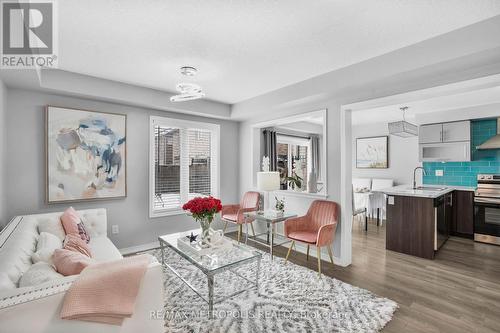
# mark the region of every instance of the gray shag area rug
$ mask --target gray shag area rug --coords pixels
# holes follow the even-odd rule
[[[378,332],[389,322],[398,306],[394,301],[380,297],[368,291],[323,275],[319,279],[317,272],[290,262],[285,263],[284,259],[276,257],[272,262],[269,254],[263,253],[261,264],[258,292],[244,279],[229,271],[215,276],[215,297],[233,294],[236,290],[251,288],[244,292],[214,305],[214,319],[208,319],[208,305],[176,276],[168,268],[164,267],[165,305],[164,312],[165,332],[246,332],[250,333],[263,332]],[[165,260],[207,298],[208,293],[206,276],[172,250],[165,249]],[[238,269],[238,273],[252,280],[255,276],[256,264],[249,264]],[[161,262],[161,251],[157,249],[146,252],[154,256]]]

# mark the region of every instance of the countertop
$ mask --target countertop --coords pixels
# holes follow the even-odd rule
[[[424,185],[424,187],[429,188],[434,188],[437,190],[421,189],[412,190],[412,185],[406,184],[408,185],[401,185],[372,192],[381,192],[388,195],[401,196],[423,197],[426,198],[436,198],[448,193],[455,191],[453,190],[468,191],[473,191],[476,189],[473,187],[459,186],[437,185]]]

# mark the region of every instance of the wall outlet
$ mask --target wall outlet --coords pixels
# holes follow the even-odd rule
[[[443,170],[435,170],[435,176],[443,176]]]
[[[118,234],[119,232],[119,226],[117,225],[112,225],[112,234]]]

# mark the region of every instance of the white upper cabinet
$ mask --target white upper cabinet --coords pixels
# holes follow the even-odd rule
[[[424,125],[420,126],[419,131],[419,143],[437,143],[442,141],[442,135],[443,125],[441,124],[432,124],[428,125]]]
[[[443,123],[424,125],[420,126],[419,131],[419,161],[471,161],[470,144],[470,121],[460,121],[458,122]]]
[[[445,123],[443,124],[442,137],[442,142],[453,142],[466,141],[470,141],[470,121],[462,121],[458,122]]]
[[[443,123],[424,125],[420,126],[419,133],[419,144],[429,143],[452,142],[470,141],[470,121],[460,121],[458,122]]]
[[[419,161],[438,161],[443,162],[452,161],[456,162],[461,161],[471,161],[471,155],[470,142],[462,141],[457,142],[435,143],[419,144]]]

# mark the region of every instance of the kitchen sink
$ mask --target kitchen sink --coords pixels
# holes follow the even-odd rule
[[[418,186],[415,190],[432,191],[441,191],[447,189],[447,187],[440,187],[422,186]],[[409,189],[414,190],[413,188],[409,188]]]

